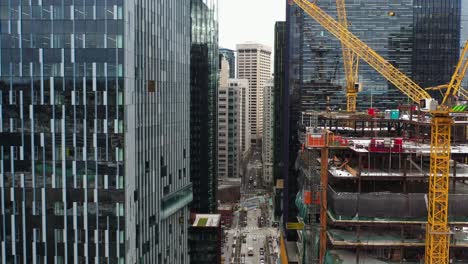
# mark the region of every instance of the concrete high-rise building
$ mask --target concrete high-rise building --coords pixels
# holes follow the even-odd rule
[[[218,167],[218,175],[219,179],[224,178],[237,178],[239,175],[239,164],[241,156],[240,147],[240,128],[239,124],[240,118],[240,92],[238,86],[230,86],[228,82],[229,70],[229,62],[223,55],[221,61],[220,80],[218,94]]]
[[[239,113],[239,119],[238,123],[239,131],[239,141],[240,149],[239,147],[240,154],[239,156],[242,161],[247,157],[250,152],[251,148],[251,134],[249,118],[249,94],[250,90],[249,85],[249,81],[245,79],[228,79],[228,86],[233,88],[237,87],[240,108]]]
[[[190,177],[193,184],[193,201],[190,207],[192,212],[201,213],[216,213],[217,203],[216,195],[217,191],[217,111],[218,77],[219,60],[218,47],[218,23],[217,16],[218,0],[191,0],[192,33],[191,56],[191,71],[190,69],[191,83],[190,116],[191,114],[190,127],[191,142],[190,149]]]
[[[267,46],[260,44],[249,42],[247,43],[237,45],[237,78],[249,80],[249,118],[251,134],[251,139],[252,143],[257,144],[261,142],[263,127],[262,119],[263,121],[263,88],[266,82],[271,76],[271,48]]]
[[[263,173],[263,181],[264,185],[270,187],[273,182],[273,174],[274,140],[274,102],[274,84],[273,79],[269,79],[266,83],[264,87],[263,98],[264,103],[263,116],[263,130],[262,151]]]
[[[11,27],[1,21],[0,70],[0,161],[2,165],[0,172],[0,263],[189,263],[187,240],[189,212],[188,205],[192,199],[192,187],[189,176],[190,162],[189,152],[190,140],[189,128],[190,116],[190,0],[161,1],[139,0],[113,1],[79,1],[48,1],[10,1],[8,8],[1,2],[2,19],[11,18]],[[153,30],[145,30],[151,24]]]
[[[220,66],[218,74],[219,74],[219,82],[218,87],[227,87],[228,85],[229,76],[230,72],[230,66],[229,62],[225,56],[221,54],[220,53],[219,60],[219,64]]]
[[[224,48],[220,48],[219,51],[220,55],[221,54],[228,60],[229,64],[229,78],[233,79],[234,77],[235,79],[235,69],[236,71],[235,64],[235,51],[230,49]]]

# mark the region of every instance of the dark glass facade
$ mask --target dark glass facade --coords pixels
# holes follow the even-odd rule
[[[438,85],[445,84],[449,82],[457,64],[460,50],[460,36],[462,4],[462,0],[414,0],[414,41],[412,62],[413,66],[412,72],[414,81],[423,87],[430,87]],[[436,91],[431,94],[433,97],[441,99],[440,93]],[[468,36],[464,36],[465,40]]]
[[[190,158],[190,177],[193,184],[193,201],[191,205],[191,211],[198,213],[212,213],[216,211],[217,205],[216,195],[217,187],[217,149],[216,145],[217,125],[218,61],[219,60],[218,49],[218,35],[217,0],[210,0],[206,1],[198,0],[191,0],[191,15],[192,21],[191,44],[191,67],[190,74],[191,80],[190,119]]]
[[[221,54],[228,60],[230,69],[229,70],[229,78],[234,79],[235,77],[235,53],[233,50],[224,48],[220,48],[219,51],[220,55]]]
[[[208,264],[223,263],[221,259],[222,252],[222,248],[223,230],[220,223],[220,215],[197,215],[200,217],[207,217],[212,218],[210,221],[214,218],[217,218],[218,223],[214,226],[201,226],[193,225],[189,227],[189,240],[188,240],[190,251],[190,264]],[[230,263],[230,260],[226,259],[226,263]]]
[[[284,136],[285,132],[288,128],[285,124],[286,117],[284,112],[285,108],[285,98],[289,98],[283,93],[287,92],[285,89],[285,75],[286,29],[286,22],[282,21],[275,23],[274,56],[274,104],[273,108],[274,114],[273,139],[273,185],[276,186],[277,179],[283,179],[282,174],[283,155],[288,152],[284,148],[284,141],[288,139]],[[281,216],[282,198],[282,189],[275,189],[274,210],[274,214],[277,219]]]
[[[189,2],[185,0],[165,1],[135,0],[113,0],[99,1],[77,0],[58,1],[52,0],[32,1],[0,0],[0,258],[0,263],[161,263],[188,263],[187,229],[188,207],[192,192],[188,174],[189,118],[190,78],[189,72],[190,30]],[[152,25],[153,31],[145,30]]]
[[[340,42],[298,7],[294,5],[290,10],[292,18],[289,24],[292,33],[292,37],[297,43],[293,44],[291,58],[294,62],[289,83],[301,90],[298,94],[301,103],[303,107],[298,111],[317,110],[325,110],[327,104],[337,109],[341,107],[345,109],[345,99],[344,89],[345,81]],[[346,2],[348,18],[350,22],[349,29],[380,54],[386,58],[404,72],[411,76],[412,65],[411,61],[413,42],[413,0],[401,0],[392,2],[372,1],[366,1]],[[359,79],[363,86],[363,90],[358,96],[357,109],[365,109],[370,107],[372,98],[372,107],[385,108],[400,102],[406,101],[403,95],[393,87],[371,67],[364,63],[359,64]],[[336,18],[336,1],[320,1],[316,3],[326,12]],[[395,16],[390,16],[388,12],[395,12]]]
[[[373,1],[347,1],[346,6],[350,30],[385,58],[413,79],[423,87],[435,86],[449,81],[457,61],[459,52],[461,0],[426,1],[422,0],[400,0],[391,2]],[[290,9],[291,17],[289,25],[294,43],[291,48],[291,77],[289,81],[290,85],[300,85],[301,93],[307,96],[302,99],[303,111],[311,109],[316,110],[325,110],[327,104],[338,110],[339,108],[346,109],[344,90],[345,81],[340,42],[295,5]],[[359,67],[359,79],[364,90],[358,94],[358,109],[366,109],[372,106],[382,109],[397,107],[399,103],[409,102],[407,98],[374,70],[362,61]],[[320,7],[329,14],[336,18],[336,1],[317,1]]]
[[[301,14],[297,6],[286,4],[286,12],[285,41],[286,43],[284,61],[285,60],[284,78],[285,78],[284,84],[285,86],[282,101],[284,102],[282,111],[284,117],[283,132],[284,139],[281,144],[284,151],[282,154],[282,164],[281,171],[284,181],[282,208],[282,220],[283,228],[286,230],[286,223],[296,221],[297,217],[297,209],[295,206],[295,196],[297,192],[297,174],[294,168],[294,163],[296,154],[299,149],[299,143],[297,139],[297,123],[300,117],[298,95],[300,91],[299,79],[300,75],[301,59],[300,45],[301,35],[296,25],[300,22],[300,17],[296,14]],[[296,236],[293,231],[286,232],[287,240],[294,240]]]

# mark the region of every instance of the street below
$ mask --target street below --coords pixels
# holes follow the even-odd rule
[[[224,263],[241,264],[275,263],[278,255],[278,228],[272,226],[272,209],[269,203],[271,195],[263,185],[261,155],[259,150],[254,150],[248,163],[246,173],[242,178],[240,202],[238,208],[234,213],[231,227],[225,230],[225,242],[222,250]]]

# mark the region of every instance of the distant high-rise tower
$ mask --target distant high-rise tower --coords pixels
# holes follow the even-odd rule
[[[413,23],[413,37],[412,68],[411,75],[414,81],[422,87],[429,87],[449,83],[453,74],[460,54],[460,31],[462,23],[461,19],[462,9],[462,0],[442,0],[436,1],[414,0]],[[441,94],[437,91],[429,91],[434,98],[441,98]],[[468,38],[465,34],[464,39]],[[467,25],[465,20],[464,26]]]
[[[271,76],[271,48],[261,44],[253,43],[248,42],[248,43],[237,45],[237,77],[240,79],[245,79],[249,80],[249,86],[250,90],[249,95],[249,119],[252,138],[251,139],[252,143],[259,144],[261,141],[263,130],[263,96],[262,96],[265,83]]]
[[[229,70],[229,63],[223,55],[221,61],[220,80],[218,94],[218,159],[218,178],[235,178],[239,176],[239,164],[241,155],[240,148],[240,128],[239,124],[240,118],[240,91],[238,86],[230,86],[228,80]]]
[[[238,92],[239,108],[239,119],[238,123],[239,131],[239,141],[240,149],[239,147],[240,154],[239,156],[241,160],[247,158],[248,155],[251,149],[251,138],[249,116],[249,81],[245,79],[228,79],[228,87],[237,87]]]
[[[190,127],[191,142],[190,149],[190,177],[193,184],[193,200],[190,210],[197,213],[215,213],[217,206],[217,201],[216,197],[217,187],[217,144],[216,140],[217,130],[217,123],[218,63],[219,58],[218,49],[218,41],[217,0],[191,0],[192,33],[191,56],[191,71],[190,69],[191,83],[190,116],[191,114]]]
[[[223,48],[219,48],[219,53],[223,55],[228,61],[229,65],[229,78],[235,78],[235,51],[230,49]]]
[[[190,0],[157,1],[147,0],[101,1],[44,1],[2,1],[0,7],[2,18],[0,34],[0,160],[0,263],[116,263],[189,263],[187,240],[189,215],[188,205],[193,197],[189,174],[190,35]]]
[[[263,173],[263,184],[269,187],[272,185],[273,179],[273,163],[274,127],[274,84],[273,79],[269,79],[264,86],[263,97],[264,108],[263,113],[263,130],[262,151]]]

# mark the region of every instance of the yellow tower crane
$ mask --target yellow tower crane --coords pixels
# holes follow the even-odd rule
[[[347,108],[347,112],[355,112],[356,110],[357,93],[359,88],[358,80],[358,76],[359,58],[352,50],[342,43],[342,53],[344,68],[346,79],[346,86]],[[338,21],[344,28],[348,29],[348,22],[346,10],[345,0],[336,0],[337,13]]]
[[[451,151],[451,144],[450,139],[453,120],[450,109],[447,105],[447,97],[458,94],[466,97],[467,92],[461,89],[460,83],[464,75],[463,68],[466,72],[466,59],[462,56],[450,85],[447,86],[447,91],[441,106],[421,87],[377,53],[366,44],[350,32],[346,28],[323,11],[314,3],[307,0],[292,0],[302,9],[334,36],[340,40],[342,44],[352,51],[372,67],[419,106],[422,111],[427,111],[432,114],[431,129],[430,166],[428,206],[428,220],[426,228],[426,241],[425,264],[447,264],[449,255],[450,231],[448,225],[448,203],[449,167]],[[467,45],[464,50],[466,53]]]

